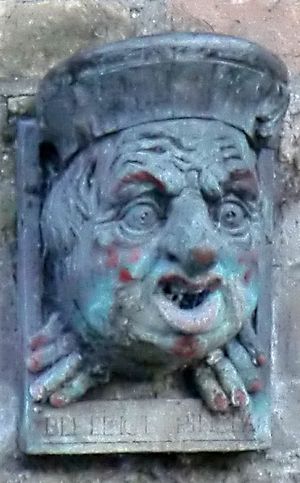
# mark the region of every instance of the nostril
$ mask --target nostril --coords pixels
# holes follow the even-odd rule
[[[191,251],[191,256],[192,260],[202,266],[208,266],[214,263],[216,259],[216,253],[213,249],[207,248],[193,248]]]
[[[178,260],[178,259],[174,254],[170,253],[169,252],[167,256],[168,260],[168,261],[173,262],[177,262]]]

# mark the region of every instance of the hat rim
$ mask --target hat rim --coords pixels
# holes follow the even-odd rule
[[[141,52],[145,49],[168,47],[186,49],[192,54],[197,48],[197,59],[201,56],[203,60],[214,57],[216,60],[230,62],[260,71],[269,73],[283,83],[288,83],[288,70],[283,61],[271,51],[252,41],[239,37],[223,34],[201,33],[187,33],[179,32],[137,37],[121,40],[103,45],[95,45],[78,51],[66,60],[62,61],[51,69],[41,82],[42,89],[43,83],[68,72],[75,75],[91,64],[95,65],[99,64],[101,74],[123,67],[131,66],[130,58],[121,64],[114,62],[114,56],[126,57],[126,52],[130,51]],[[141,58],[141,64],[146,64],[148,60]],[[152,57],[150,63],[155,63]],[[185,58],[179,59],[184,62]],[[157,59],[158,64],[161,59]]]
[[[251,41],[237,37],[219,34],[181,33],[168,33],[151,36],[138,37],[86,49],[80,51],[51,69],[41,82],[37,97],[37,114],[44,139],[58,146],[62,159],[66,159],[92,140],[111,133],[146,122],[178,118],[209,118],[225,122],[231,118],[228,109],[223,111],[222,102],[214,106],[213,113],[201,108],[191,99],[183,109],[161,102],[157,91],[157,98],[151,96],[141,83],[137,85],[132,75],[133,71],[144,72],[143,76],[151,74],[154,84],[163,72],[168,76],[169,66],[178,66],[171,84],[185,89],[187,79],[189,83],[187,88],[195,91],[197,85],[192,76],[203,68],[207,86],[213,82],[207,69],[213,69],[212,64],[227,67],[243,73],[233,88],[239,90],[243,83],[254,82],[252,90],[264,85],[264,96],[271,101],[265,105],[264,97],[253,102],[260,102],[262,109],[257,113],[267,127],[265,137],[272,141],[277,132],[277,128],[287,106],[288,96],[286,90],[288,72],[284,63],[270,51]],[[252,100],[246,96],[234,114],[238,118],[232,125],[254,136],[255,108]],[[137,118],[133,110],[130,115],[130,99],[124,103],[129,92],[143,100],[145,91],[150,99],[155,99],[148,112],[139,110]],[[120,83],[125,76],[131,79],[124,92],[112,90],[113,76],[119,76]],[[116,95],[121,102],[118,112],[112,104],[106,103],[102,99]],[[224,88],[228,88],[228,81],[224,80],[215,84],[221,93],[223,82]],[[249,117],[238,113],[248,109]],[[150,90],[155,91],[154,86],[150,80]],[[181,96],[191,91],[183,91],[179,90]],[[164,87],[167,96],[171,97],[170,92]],[[101,92],[96,90],[101,83]],[[101,120],[96,118],[101,111]],[[182,73],[187,71],[187,78]],[[99,105],[98,112],[95,103]],[[148,113],[141,116],[141,112]]]

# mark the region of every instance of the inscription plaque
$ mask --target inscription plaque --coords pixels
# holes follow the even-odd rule
[[[245,40],[219,35],[169,34],[129,40],[81,52],[51,70],[41,83],[37,99],[37,118],[20,119],[18,126],[17,186],[18,190],[18,316],[23,328],[24,374],[23,406],[20,429],[20,447],[31,454],[187,451],[233,451],[265,448],[270,445],[270,423],[271,249],[273,214],[273,180],[280,124],[288,102],[286,69],[282,62],[263,48]]]

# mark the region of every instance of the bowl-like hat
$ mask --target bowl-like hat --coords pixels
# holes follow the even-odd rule
[[[284,64],[270,52],[247,40],[222,35],[177,33],[131,39],[79,52],[50,71],[41,83],[37,103],[37,111],[44,141],[52,143],[56,147],[62,162],[66,161],[96,138],[147,122],[183,118],[195,118],[219,120],[244,132],[254,147],[273,146],[288,100],[287,87],[287,71]]]

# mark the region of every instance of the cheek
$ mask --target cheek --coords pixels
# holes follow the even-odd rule
[[[126,268],[120,268],[118,277],[119,281],[125,284],[134,280],[135,280],[131,272]]]
[[[246,268],[244,272],[243,279],[245,285],[249,285],[253,279],[253,278],[255,275],[254,270],[251,268]]]
[[[142,251],[140,248],[136,247],[131,249],[128,255],[128,262],[131,264],[138,263],[140,260],[142,255]]]
[[[137,246],[131,248],[119,246],[114,241],[112,243],[105,245],[96,244],[96,248],[94,249],[92,258],[94,264],[93,268],[100,278],[106,278],[111,275],[115,281],[115,289],[119,288],[132,282],[141,280],[149,273],[157,257],[157,251],[153,243],[146,246],[137,247]]]
[[[156,250],[152,247],[149,246],[145,247],[135,247],[129,250],[125,250],[120,253],[119,274],[119,281],[125,283],[135,280],[137,281],[143,279],[151,270],[152,266],[156,259]]]
[[[119,264],[119,253],[117,247],[116,247],[113,245],[107,247],[105,255],[105,263],[106,267],[110,269],[113,268],[117,268]]]
[[[258,255],[256,251],[250,251],[241,255],[238,260],[242,277],[243,283],[247,286],[257,282],[258,274]]]
[[[251,251],[244,254],[239,258],[240,274],[241,287],[244,294],[245,302],[245,309],[248,315],[251,316],[257,305],[259,290],[258,256],[256,252],[251,252]]]
[[[130,251],[121,249],[114,244],[111,244],[107,246],[103,246],[94,254],[96,271],[99,278],[106,279],[113,278],[115,281],[115,287],[132,281],[136,278],[132,272],[134,268],[135,263],[137,263],[139,259],[139,252],[135,249]]]
[[[130,253],[129,256],[114,245],[109,245],[106,249],[104,257],[105,259],[105,267],[116,277],[116,281],[121,282],[121,284],[126,284],[134,280],[135,278],[131,272],[132,267],[134,263],[138,261],[138,257],[136,253]],[[119,283],[116,284],[119,285]]]

